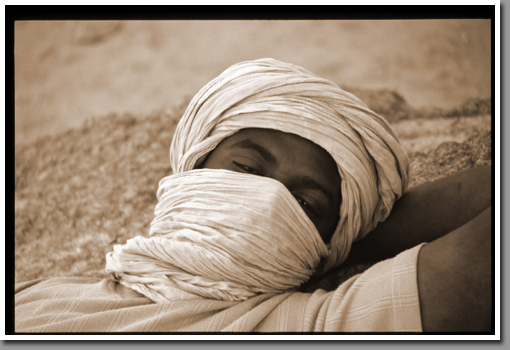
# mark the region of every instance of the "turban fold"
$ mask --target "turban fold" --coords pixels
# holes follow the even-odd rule
[[[408,183],[408,159],[390,125],[355,96],[341,89],[330,81],[320,78],[300,67],[272,59],[261,59],[234,65],[201,89],[192,100],[177,127],[170,150],[170,161],[174,173],[160,181],[155,217],[151,225],[150,238],[136,237],[107,255],[106,269],[126,285],[157,301],[197,296],[228,300],[242,300],[259,293],[281,292],[298,286],[309,278],[314,271],[323,272],[342,263],[346,259],[353,241],[362,238],[389,215],[394,203],[402,194]],[[197,169],[205,158],[222,140],[245,128],[272,129],[297,135],[313,142],[328,152],[336,163],[341,180],[341,201],[338,225],[328,245],[323,243],[317,230],[288,190],[275,180],[249,174],[240,174],[224,170]]]

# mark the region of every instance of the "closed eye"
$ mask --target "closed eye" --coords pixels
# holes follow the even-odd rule
[[[258,171],[247,165],[233,161],[232,163],[240,170],[244,172],[256,175],[261,175]]]

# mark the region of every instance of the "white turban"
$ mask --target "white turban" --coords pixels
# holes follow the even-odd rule
[[[321,269],[324,271],[340,264],[346,259],[353,241],[362,238],[388,217],[394,203],[403,193],[408,183],[409,161],[395,134],[386,120],[369,109],[361,100],[329,81],[321,78],[298,66],[271,59],[261,59],[237,64],[229,68],[199,91],[189,105],[176,130],[170,151],[170,161],[175,174],[193,169],[225,138],[244,128],[268,128],[298,135],[315,143],[327,151],[337,164],[341,181],[341,206],[338,226],[330,242],[330,253]]]
[[[106,269],[122,283],[157,301],[197,296],[225,300],[243,300],[259,293],[278,293],[297,287],[319,269],[321,273],[340,264],[346,259],[353,241],[363,237],[388,216],[394,203],[402,194],[408,183],[408,159],[388,123],[353,95],[344,91],[334,84],[299,67],[272,59],[263,59],[234,65],[208,84],[194,97],[177,127],[170,151],[170,159],[174,174],[161,180],[158,195],[159,200],[151,227],[150,238],[136,237],[107,255]],[[337,163],[341,182],[341,201],[338,225],[328,245],[324,244],[316,228],[288,190],[279,181],[249,174],[241,174],[225,170],[196,169],[204,159],[222,140],[245,128],[265,128],[295,134],[311,141],[325,149]]]

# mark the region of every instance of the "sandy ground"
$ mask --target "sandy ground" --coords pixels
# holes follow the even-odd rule
[[[139,116],[170,110],[197,92],[199,88],[230,65],[243,60],[272,57],[300,65],[344,87],[397,90],[414,107],[433,106],[446,108],[460,104],[468,97],[490,97],[490,20],[352,21],[322,21],[145,21],[115,22],[57,21],[17,22],[15,28],[15,144],[28,143],[43,135],[54,134],[80,125],[88,118],[116,113],[129,113]]]

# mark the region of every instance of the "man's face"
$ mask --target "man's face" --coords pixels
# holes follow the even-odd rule
[[[222,141],[206,158],[198,167],[213,169],[222,169],[252,174],[272,178],[282,183],[294,196],[316,227],[324,242],[329,242],[338,222],[341,197],[341,181],[336,164],[332,158],[324,149],[310,141],[296,135],[269,129],[243,129]]]

